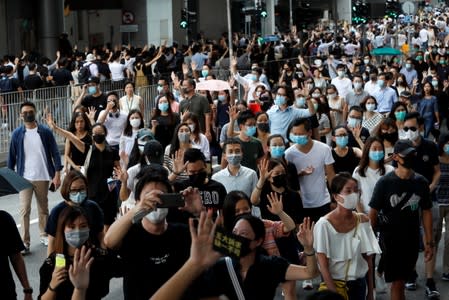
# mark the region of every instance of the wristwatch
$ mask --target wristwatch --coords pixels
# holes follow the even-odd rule
[[[24,294],[32,294],[33,293],[33,289],[30,287],[26,288],[24,288],[23,291]]]

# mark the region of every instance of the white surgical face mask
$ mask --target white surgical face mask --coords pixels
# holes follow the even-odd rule
[[[406,133],[407,140],[408,139],[412,141],[416,141],[420,135],[419,131],[417,129],[416,131],[408,130]]]
[[[140,118],[138,119],[132,119],[130,120],[130,124],[133,128],[137,128],[139,127],[141,123],[141,119]]]
[[[340,193],[340,198],[341,196],[344,200],[343,203],[337,201],[337,203],[341,205],[345,208],[349,210],[353,210],[356,208],[357,204],[359,201],[359,194],[357,193],[352,193],[348,195],[341,195]]]
[[[144,217],[147,218],[151,223],[155,224],[159,224],[165,221],[165,219],[168,214],[168,208],[157,208],[156,210],[152,211]]]

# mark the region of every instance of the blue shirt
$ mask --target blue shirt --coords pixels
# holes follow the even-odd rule
[[[51,178],[55,177],[55,172],[62,170],[61,158],[59,150],[52,132],[48,127],[38,124],[37,131],[42,141],[45,152],[47,163],[47,169]],[[12,134],[7,163],[8,168],[15,170],[21,176],[23,176],[25,167],[24,144],[23,145],[26,130],[25,126],[23,125],[14,130]]]
[[[308,109],[300,109],[290,106],[286,108],[283,112],[277,105],[273,105],[267,112],[269,117],[270,127],[270,134],[279,134],[283,136],[286,141],[287,137],[287,130],[290,123],[294,120],[298,118],[303,118],[308,117],[311,115]]]
[[[377,109],[376,111],[380,113],[386,113],[390,112],[393,104],[394,103],[398,101],[396,91],[389,87],[388,87],[375,91],[372,96],[376,99],[378,104]]]
[[[413,80],[418,77],[417,71],[414,69],[407,70],[407,68],[403,67],[400,72],[401,74],[405,75],[406,80],[409,87],[412,87],[413,83]]]
[[[208,59],[208,55],[202,54],[204,53],[197,52],[191,57],[191,61],[195,62],[196,64],[196,69],[197,71],[201,71],[205,61]]]

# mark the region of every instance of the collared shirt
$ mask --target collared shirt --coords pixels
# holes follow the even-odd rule
[[[398,101],[396,91],[389,87],[386,87],[375,92],[372,96],[377,100],[378,104],[377,110],[375,111],[382,113],[386,113],[390,112],[393,104],[394,103]]]
[[[412,87],[414,78],[415,79],[418,78],[417,70],[413,69],[408,70],[407,68],[403,67],[400,71],[400,73],[404,75],[406,79],[406,81],[409,87]]]
[[[259,81],[257,81],[255,82],[250,80],[245,77],[243,77],[239,74],[238,73],[234,75],[235,80],[240,84],[249,86],[248,94],[247,96],[249,101],[255,100],[253,95],[257,87],[261,85],[264,86],[265,86],[266,89],[270,89],[265,84]]]
[[[296,108],[292,106],[287,107],[285,110],[281,110],[278,105],[273,105],[267,112],[269,117],[270,127],[270,134],[281,134],[286,140],[287,134],[287,130],[290,123],[294,120],[298,118],[302,118],[311,116],[311,115],[308,109],[302,109]]]
[[[212,177],[212,179],[221,183],[226,189],[228,193],[235,190],[243,191],[250,197],[252,192],[256,187],[258,179],[257,175],[255,171],[249,168],[240,165],[240,168],[235,176],[230,173],[228,167],[216,173]]]

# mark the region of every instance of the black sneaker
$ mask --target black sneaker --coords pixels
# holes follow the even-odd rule
[[[440,296],[440,294],[436,288],[435,282],[432,280],[430,281],[428,281],[426,285],[425,293],[428,298],[434,299],[438,299]]]
[[[443,273],[442,276],[442,280],[449,281],[449,273]]]
[[[414,291],[418,288],[417,287],[416,281],[409,281],[411,282],[406,282],[405,284],[405,288],[410,291]]]

